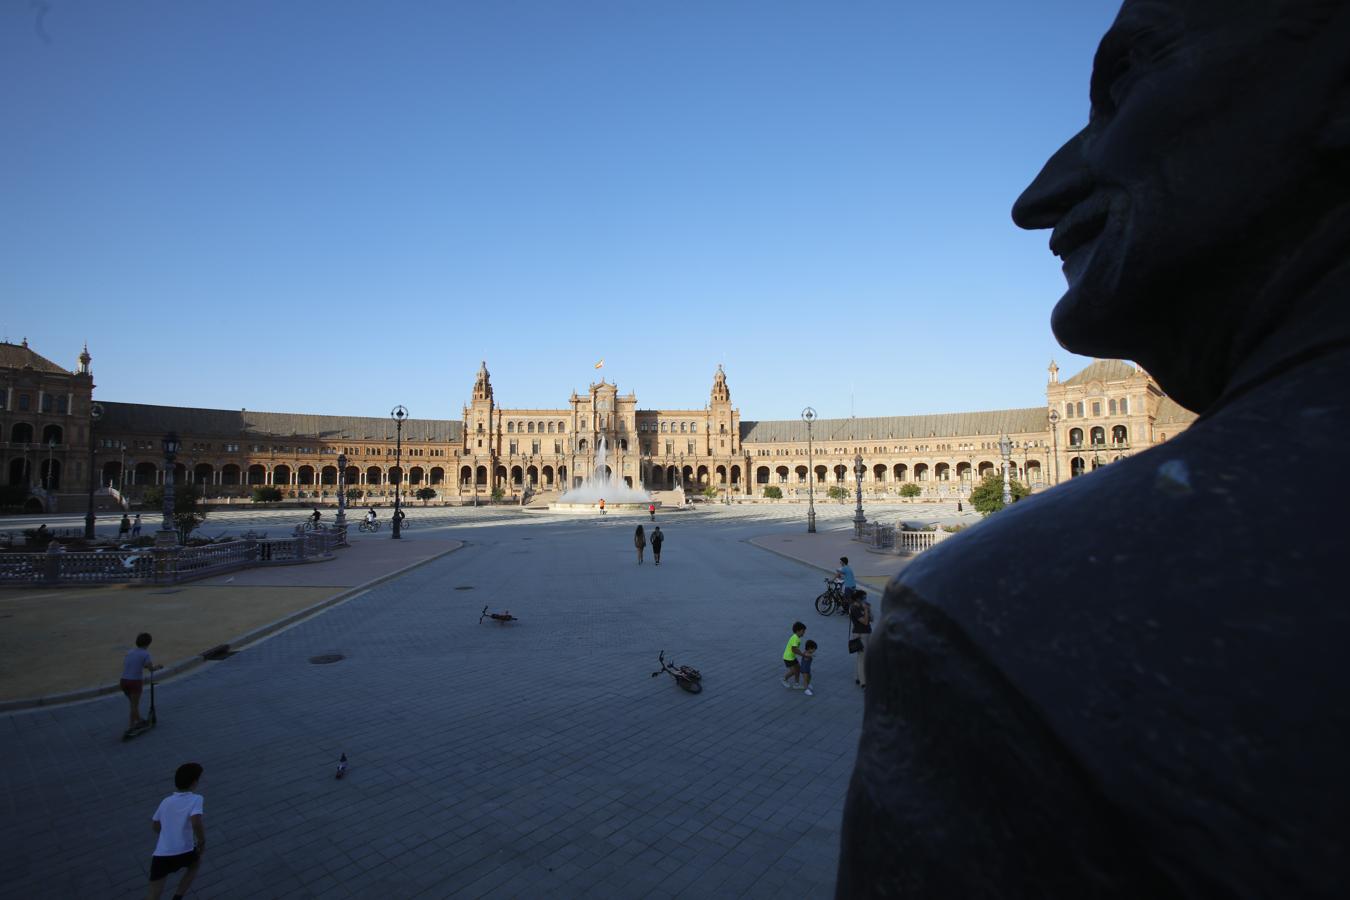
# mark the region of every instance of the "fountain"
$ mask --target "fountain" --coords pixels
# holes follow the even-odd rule
[[[550,509],[567,510],[577,510],[597,508],[599,500],[604,499],[607,510],[623,509],[645,511],[652,504],[660,505],[647,491],[630,487],[621,479],[612,479],[607,468],[607,441],[602,437],[597,443],[593,469],[580,485],[567,491],[555,502],[550,504]]]

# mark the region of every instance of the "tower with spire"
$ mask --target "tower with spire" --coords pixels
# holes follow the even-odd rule
[[[490,453],[495,447],[493,442],[495,402],[488,369],[485,360],[481,364],[475,378],[470,404],[464,407],[464,449],[479,453]]]
[[[78,364],[77,374],[88,376],[92,374],[90,366],[92,359],[86,342],[81,353],[78,358]]]
[[[709,445],[708,451],[715,455],[724,453],[735,454],[739,449],[739,412],[732,407],[730,391],[723,366],[719,363],[715,372],[708,409],[708,419],[707,438]]]

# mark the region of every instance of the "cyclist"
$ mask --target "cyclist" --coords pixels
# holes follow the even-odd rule
[[[321,517],[321,511],[315,506],[310,517],[312,527],[317,530]]]
[[[373,507],[368,507],[368,509],[365,517],[366,523],[369,526],[373,525],[377,518],[377,514]]]
[[[848,563],[848,559],[845,555],[839,558],[840,566],[835,572],[835,577],[841,581],[842,585],[843,595],[845,602],[850,601],[856,588],[856,579],[853,571]]]
[[[402,509],[398,509],[394,514],[395,519],[402,529],[404,521],[406,518],[406,513]]]

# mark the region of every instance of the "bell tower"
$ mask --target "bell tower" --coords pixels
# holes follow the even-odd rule
[[[465,449],[475,453],[490,453],[493,447],[493,425],[494,401],[493,392],[490,382],[490,374],[483,360],[476,375],[470,404],[464,408],[464,431]]]
[[[715,373],[708,410],[708,433],[709,451],[712,455],[733,454],[739,450],[739,418],[737,412],[731,405],[730,392],[723,366],[719,364]]]

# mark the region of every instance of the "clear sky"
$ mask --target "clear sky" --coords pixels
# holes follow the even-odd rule
[[[1014,199],[1055,149],[1085,123],[1091,55],[1118,8],[1116,0],[970,0],[964,3],[692,0],[419,2],[228,0],[0,0],[0,334],[70,367],[87,338],[103,400],[378,416],[403,402],[415,417],[456,418],[484,358],[502,406],[557,406],[600,374],[637,394],[642,407],[702,407],[720,361],[744,418],[793,418],[809,403],[824,417],[923,413],[1041,405],[1051,356],[1070,374],[1086,363],[1057,347],[1047,321],[1064,283],[1044,233],[1019,232],[1008,216]]]

